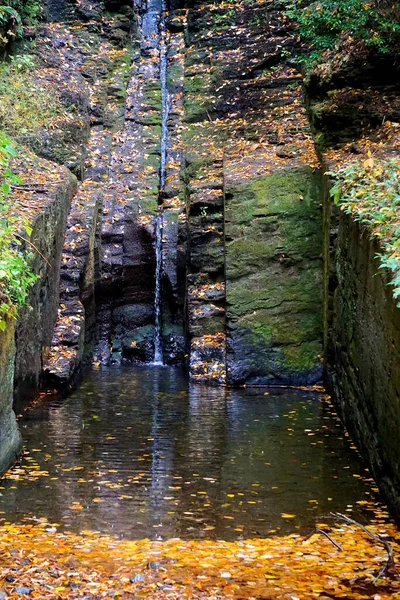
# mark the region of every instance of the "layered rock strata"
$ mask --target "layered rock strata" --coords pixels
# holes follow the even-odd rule
[[[301,74],[290,65],[290,56],[298,50],[294,36],[281,11],[264,4],[251,6],[197,6],[189,12],[189,46],[187,50],[185,88],[186,181],[188,197],[189,231],[188,319],[191,342],[190,369],[192,377],[201,381],[211,380],[233,384],[303,384],[316,382],[322,375],[322,283],[320,183],[317,160],[301,94]]]
[[[101,232],[103,253],[101,273],[100,301],[102,305],[100,315],[101,339],[97,356],[101,360],[116,362],[123,359],[151,362],[154,355],[155,321],[155,243],[157,214],[160,214],[162,241],[161,292],[162,316],[161,333],[166,364],[182,362],[184,350],[183,319],[183,246],[182,222],[183,204],[179,196],[180,148],[180,136],[179,123],[182,111],[183,25],[184,14],[171,15],[169,21],[176,23],[172,31],[166,29],[163,34],[167,39],[161,39],[162,5],[155,2],[150,8],[142,7],[138,24],[138,53],[134,60],[132,74],[127,92],[125,122],[112,158],[109,184],[106,188]],[[161,166],[161,132],[163,115],[160,74],[160,52],[167,48],[167,80],[169,109],[168,113],[165,164],[165,184],[161,190],[160,178]]]
[[[13,409],[13,398],[16,397],[15,410],[19,410],[22,405],[36,396],[42,387],[42,367],[50,346],[52,332],[56,321],[59,298],[60,262],[67,215],[76,186],[76,178],[65,168],[56,166],[33,155],[29,150],[20,148],[18,158],[14,160],[12,168],[19,173],[21,182],[11,190],[11,203],[15,216],[24,215],[24,226],[28,225],[32,230],[28,242],[25,234],[21,233],[32,271],[38,278],[29,291],[28,301],[29,305],[21,310],[17,321],[9,320],[5,330],[0,336],[0,386],[1,390],[0,413],[0,472],[4,471],[15,459],[21,448],[21,439]]]
[[[185,11],[170,13],[163,32],[160,19],[165,19],[161,2],[150,5],[137,5],[129,44],[119,52],[126,62],[129,45],[131,57],[122,72],[102,69],[91,70],[94,57],[85,57],[82,68],[88,72],[92,129],[87,149],[83,182],[75,199],[69,217],[62,262],[62,294],[58,321],[46,370],[48,385],[58,387],[70,382],[90,355],[95,337],[94,362],[117,363],[123,360],[151,362],[154,354],[155,316],[155,249],[156,215],[162,210],[162,338],[166,363],[182,362],[184,350],[183,320],[185,235],[184,203],[180,195],[180,121],[182,112],[183,60]],[[161,51],[166,47],[168,100],[167,141],[165,168],[165,184],[160,194],[162,103],[161,98],[160,64]],[[106,16],[99,10],[95,20],[105,28]],[[109,58],[108,37],[103,43],[105,56]],[[77,25],[75,20],[72,30],[85,28],[90,25]]]
[[[371,469],[374,477],[395,514],[400,518],[400,505],[398,491],[400,480],[400,463],[397,450],[399,442],[400,411],[399,407],[400,311],[390,283],[394,274],[380,267],[379,256],[385,252],[372,232],[369,224],[364,223],[356,194],[349,215],[333,204],[328,191],[333,182],[326,177],[324,209],[325,299],[325,335],[326,383],[340,411],[341,416]],[[400,150],[400,108],[398,84],[393,84],[392,72],[387,63],[389,57],[360,57],[355,53],[342,63],[322,64],[312,78],[308,89],[310,117],[326,171],[334,172],[345,165],[352,165],[361,172],[366,161],[371,161],[371,171],[380,160],[396,160]],[[383,208],[389,216],[396,213],[396,205],[389,200],[398,194],[394,182],[385,182]],[[361,196],[363,183],[360,179],[358,190]]]

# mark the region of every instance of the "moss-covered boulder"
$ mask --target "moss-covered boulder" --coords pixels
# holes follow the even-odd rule
[[[322,273],[321,250],[322,246],[321,217],[319,206],[320,175],[307,166],[284,169],[263,177],[254,178],[248,182],[226,186],[226,270],[227,286],[228,374],[230,383],[312,383],[319,379],[321,373],[322,335]]]

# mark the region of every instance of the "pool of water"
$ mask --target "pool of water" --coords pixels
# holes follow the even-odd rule
[[[19,421],[27,454],[1,482],[0,517],[10,522],[33,521],[45,518],[59,527],[72,531],[93,530],[129,538],[163,539],[172,537],[233,539],[308,531],[331,511],[347,512],[366,523],[374,493],[362,464],[328,400],[318,393],[309,391],[252,389],[230,390],[190,385],[178,369],[133,366],[98,370],[89,373],[67,399],[47,399],[28,410]]]

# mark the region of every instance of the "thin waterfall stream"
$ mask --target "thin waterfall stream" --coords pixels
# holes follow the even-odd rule
[[[163,360],[161,336],[161,286],[162,264],[162,219],[163,219],[161,210],[160,208],[156,220],[155,245],[156,264],[155,277],[155,298],[154,302],[155,314],[155,325],[154,348],[154,357],[153,364],[158,365],[163,365]]]
[[[167,145],[168,133],[168,124],[167,124],[170,106],[167,82],[167,58],[168,50],[166,24],[165,20],[166,12],[166,3],[164,0],[162,3],[160,18],[160,73],[161,95],[162,125],[161,123],[161,146],[160,150],[161,154],[160,163],[160,195],[161,197],[166,180]]]
[[[163,358],[161,334],[161,289],[162,267],[162,244],[163,228],[162,195],[166,180],[167,144],[168,132],[169,97],[167,83],[167,53],[168,51],[166,25],[165,20],[166,4],[163,0],[160,15],[160,73],[162,122],[161,123],[160,162],[159,203],[158,213],[156,219],[155,242],[156,267],[155,274],[155,333],[154,342],[154,359],[153,363],[156,365],[163,365]]]

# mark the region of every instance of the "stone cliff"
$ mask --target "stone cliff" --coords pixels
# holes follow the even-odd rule
[[[87,363],[153,362],[158,335],[164,364],[185,365],[193,382],[226,385],[310,385],[322,380],[324,356],[326,380],[339,405],[344,419],[398,514],[399,463],[397,458],[399,319],[387,272],[379,268],[374,254],[383,251],[356,213],[348,215],[333,206],[328,192],[332,182],[323,174],[343,163],[397,156],[399,149],[399,96],[384,59],[359,65],[349,60],[338,67],[322,65],[308,79],[304,96],[303,76],[295,61],[303,48],[281,4],[268,2],[222,5],[193,2],[190,7],[174,6],[167,10],[161,0],[148,3],[72,3],[50,0],[49,23],[29,32],[36,62],[32,77],[41,90],[55,89],[55,114],[46,122],[28,126],[15,137],[28,148],[14,165],[24,181],[14,192],[16,208],[27,213],[32,222],[33,270],[40,277],[31,291],[29,308],[1,335],[0,382],[3,399],[0,408],[0,469],[8,466],[20,449],[20,438],[11,406],[14,384],[18,404],[32,398],[42,388],[70,387]]]

